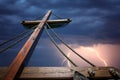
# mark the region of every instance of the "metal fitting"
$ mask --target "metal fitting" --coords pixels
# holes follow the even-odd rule
[[[95,76],[95,72],[94,69],[90,68],[88,68],[88,73],[90,77],[94,77]]]

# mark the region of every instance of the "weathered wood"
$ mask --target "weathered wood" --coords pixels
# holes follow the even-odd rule
[[[37,78],[42,79],[52,79],[50,80],[55,79],[65,79],[63,80],[68,79],[72,79],[74,74],[74,71],[78,71],[88,77],[90,77],[88,73],[88,68],[83,68],[75,67],[77,68],[62,67],[28,67],[30,68],[27,67],[25,68],[24,69],[20,77],[21,79],[25,79],[29,78],[30,80],[30,78],[35,79]],[[100,79],[104,79],[102,78],[108,79],[106,78],[111,78],[113,77],[109,74],[108,70],[108,66],[107,68],[94,68],[95,72],[95,77],[93,78]]]
[[[31,35],[30,37],[26,42],[22,48],[18,53],[18,54],[10,65],[8,69],[7,73],[4,79],[5,80],[13,80],[15,77],[20,68],[23,63],[25,59],[32,47],[35,42],[35,41],[38,37],[38,36],[43,28],[43,27],[45,23],[49,17],[51,13],[51,11],[48,11],[48,12],[44,17],[41,22],[41,24],[40,22],[38,26]]]
[[[50,28],[57,28],[69,23],[70,21],[71,23],[71,19],[60,19],[56,20],[47,20],[48,24],[52,27]],[[33,26],[37,25],[42,21],[40,20],[37,20],[33,21],[22,21],[22,25],[26,28],[28,29],[33,27]]]
[[[72,21],[69,19],[59,19],[57,20],[47,20],[48,23],[54,23],[52,24],[61,23],[68,23]],[[36,20],[32,21],[22,21],[23,26],[24,25],[29,25],[38,24],[42,21],[40,20]]]
[[[88,70],[90,67],[81,68],[79,67],[25,67],[20,75],[18,79],[25,80],[54,80],[52,79],[57,80],[72,80],[74,73],[74,71],[77,71],[83,74],[89,78],[91,78],[89,74],[88,75]],[[120,71],[118,69],[111,67],[95,67],[93,68],[92,66],[91,70],[92,68],[95,72],[95,76],[92,78],[96,79],[105,80],[103,79],[108,79],[112,78],[111,73],[110,75],[109,70],[110,68],[114,69],[120,73]],[[8,69],[4,67],[0,67],[0,80],[1,80],[2,76],[3,77],[7,70]]]
[[[8,67],[0,67],[0,80],[4,80],[3,79],[7,71]]]

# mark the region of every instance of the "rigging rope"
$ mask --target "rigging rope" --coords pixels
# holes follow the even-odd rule
[[[86,62],[92,66],[95,67],[95,65],[83,57],[74,50],[63,41],[57,34],[50,26],[48,23],[46,23],[48,27],[54,34],[57,38],[59,40],[67,47],[72,51],[78,56]]]
[[[44,15],[42,13],[42,16],[40,16],[34,19],[35,20],[37,20],[43,18]]]
[[[34,26],[29,30],[23,32],[15,36],[14,36],[11,38],[1,43],[0,42],[0,46],[2,46],[8,43],[9,42],[10,42],[18,38],[23,35],[27,34],[30,30],[35,28],[36,26],[37,25]]]
[[[53,15],[60,19],[64,19],[62,17],[58,16],[54,13],[52,13]]]
[[[45,25],[44,28],[47,34],[52,42],[62,54],[65,58],[66,58],[76,67],[78,66],[70,59],[69,58],[69,57],[65,55],[65,54],[59,47],[55,41],[49,33]]]
[[[16,45],[21,42],[21,41],[29,36],[33,31],[32,29],[36,28],[38,26],[36,25],[34,26],[29,30],[22,33],[18,35],[17,35],[14,37],[2,43],[3,45],[8,43],[9,42],[14,40],[18,38],[23,35],[23,37],[19,39],[15,42],[8,46],[0,50],[0,53],[2,53],[9,49],[10,48]],[[31,30],[32,30],[32,31],[31,32]],[[28,33],[28,34],[27,35],[27,33]]]
[[[2,46],[7,43],[15,39],[16,39],[21,36],[27,33],[28,33],[28,31],[24,31],[26,32],[23,32],[7,40],[1,43],[0,42],[0,46]]]
[[[0,53],[6,52],[5,51],[19,43],[24,39],[28,37],[33,31],[32,31],[28,34],[27,34],[23,37],[18,40],[5,48],[4,47],[1,51],[0,49]]]
[[[23,32],[7,40],[1,43],[0,42],[0,46],[2,46],[8,43],[9,42],[10,42],[18,38],[23,35],[27,34],[29,31],[30,30]],[[61,19],[62,19],[62,18],[53,13],[52,12],[53,15]],[[36,18],[35,19],[35,20],[41,18],[41,16]],[[32,29],[33,29],[37,26],[36,25],[31,28]]]

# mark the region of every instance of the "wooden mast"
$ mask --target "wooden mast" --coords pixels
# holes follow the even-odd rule
[[[39,80],[54,80],[52,79],[57,80],[55,79],[62,80],[72,80],[74,75],[74,72],[77,71],[80,73],[81,73],[87,77],[92,80],[92,79],[96,80],[100,79],[98,80],[115,79],[113,78],[117,79],[120,78],[120,70],[117,69],[113,67],[87,67],[83,68],[79,67],[69,67],[71,68],[67,67],[25,67],[22,71],[19,77],[18,78],[18,79],[23,80],[34,80],[32,79]],[[52,20],[48,20],[49,17],[51,13],[51,11],[48,11],[48,12],[44,17],[42,20],[36,21],[24,21],[24,24],[27,25],[35,24],[39,24],[37,28],[34,31],[30,37],[26,42],[15,58],[11,64],[8,69],[5,67],[0,67],[0,80],[14,80],[17,74],[21,67],[22,63],[24,63],[25,59],[29,53],[29,52],[32,48],[33,44],[35,43],[38,36],[41,32],[41,29],[42,31],[44,25],[46,22],[51,23],[67,23],[71,21],[68,19]],[[7,73],[5,77],[4,76],[7,71]]]
[[[40,33],[44,25],[48,19],[52,11],[50,9],[46,14],[41,21],[38,26],[31,35],[22,48],[18,53],[17,55],[9,67],[6,75],[4,79],[5,80],[13,80],[15,77],[20,68],[20,67],[24,61],[29,52],[31,48],[35,42],[35,41]]]

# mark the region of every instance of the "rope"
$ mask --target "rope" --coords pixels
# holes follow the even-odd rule
[[[2,46],[8,43],[9,42],[10,42],[18,38],[23,35],[27,34],[30,30],[36,27],[36,25],[31,28],[31,29],[21,33],[5,41],[1,43],[0,42],[0,46]]]
[[[60,19],[64,19],[62,17],[58,16],[54,13],[52,13],[53,15]]]
[[[44,15],[42,13],[42,16],[40,16],[34,19],[35,20],[37,20],[43,18]]]
[[[0,42],[0,46],[2,46],[7,43],[15,39],[16,39],[21,36],[27,33],[28,33],[28,31],[24,31],[26,32],[20,33],[20,34],[13,37],[1,43]]]
[[[38,26],[37,25],[33,26],[30,30],[24,32],[8,40],[3,43],[2,43],[3,45],[11,41],[14,40],[20,37],[20,36],[22,36],[23,34],[24,33],[24,37],[21,38],[19,39],[16,42],[12,43],[12,44],[0,50],[0,53],[2,53],[9,49],[10,48],[18,44],[18,43],[20,43],[23,39],[27,38],[27,36],[29,36],[33,32],[33,30],[32,31],[30,31],[31,29],[33,29]],[[25,33],[26,32],[26,34]],[[29,33],[28,33],[29,32]],[[28,34],[27,33],[28,33]]]
[[[0,53],[6,52],[5,51],[19,43],[24,39],[28,37],[33,31],[31,31],[31,32],[23,37],[12,44],[8,46],[7,47],[2,49],[1,51],[0,49]]]
[[[47,30],[46,26],[44,26],[46,32],[52,42],[62,54],[65,58],[67,58],[76,68],[77,66],[70,58],[69,60],[69,56],[68,58],[65,54],[59,47],[55,41],[52,37]]]
[[[67,47],[72,51],[78,56],[86,62],[92,66],[95,67],[95,65],[83,57],[74,50],[63,41],[57,34],[50,26],[48,23],[46,23],[48,27],[49,29],[50,27],[50,29],[54,34],[57,38],[59,40]]]

